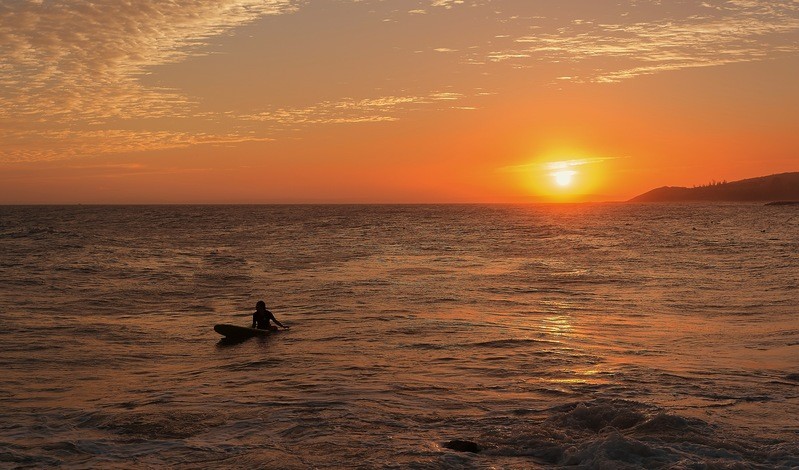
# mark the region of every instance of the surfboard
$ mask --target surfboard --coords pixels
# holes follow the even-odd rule
[[[214,330],[227,338],[236,339],[244,339],[257,336],[263,336],[268,335],[277,329],[271,330],[258,329],[227,324],[218,324],[214,326]]]

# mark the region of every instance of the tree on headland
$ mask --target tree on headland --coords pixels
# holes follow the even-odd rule
[[[704,188],[717,186],[729,184],[728,183],[726,179],[720,182],[719,182],[714,179],[709,182],[709,183],[702,185],[694,185],[693,188]]]

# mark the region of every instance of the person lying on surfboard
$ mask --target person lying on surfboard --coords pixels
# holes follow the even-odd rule
[[[277,328],[270,325],[270,320],[275,322],[279,326],[285,329],[289,328],[278,321],[275,317],[272,312],[266,309],[265,301],[258,301],[256,305],[256,311],[253,315],[253,319],[252,328],[268,330],[277,329]]]

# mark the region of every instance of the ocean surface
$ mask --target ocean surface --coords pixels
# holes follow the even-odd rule
[[[434,468],[796,468],[799,464],[799,208],[749,204],[598,204],[590,205],[268,206],[0,206],[0,468],[63,466],[67,468]],[[249,325],[256,301],[262,300],[290,330],[234,344],[224,343],[213,330],[214,323]],[[453,440],[472,441],[480,453],[460,452],[445,446]]]

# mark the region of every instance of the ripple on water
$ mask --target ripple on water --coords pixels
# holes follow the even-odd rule
[[[580,468],[790,468],[796,465],[797,374],[794,348],[798,343],[796,321],[797,223],[750,206],[535,205],[531,206],[301,206],[0,208],[0,310],[5,334],[0,352],[0,466],[251,468],[523,468],[573,466]],[[263,298],[293,330],[288,335],[224,346],[211,328],[216,323],[248,323],[254,302]],[[440,445],[458,439],[477,441],[483,452],[463,456]],[[759,230],[769,227],[768,241]]]

